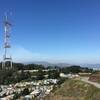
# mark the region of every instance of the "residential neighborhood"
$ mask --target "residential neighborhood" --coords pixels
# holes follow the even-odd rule
[[[12,100],[13,99],[15,94],[17,93],[20,94],[23,90],[24,92],[25,87],[26,88],[29,90],[29,94],[22,97],[24,98],[28,98],[25,100],[29,100],[35,97],[41,98],[47,95],[53,90],[54,86],[56,86],[59,80],[55,79],[46,79],[48,80],[43,80],[35,82],[36,81],[30,82],[22,82],[14,84],[6,85],[1,85],[0,88],[0,92],[1,90],[0,95],[0,100]]]

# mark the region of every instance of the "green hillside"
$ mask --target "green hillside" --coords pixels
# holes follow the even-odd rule
[[[91,85],[78,80],[68,80],[63,84],[62,85],[59,89],[58,87],[57,90],[53,93],[52,93],[48,96],[47,96],[45,100],[100,100],[100,89],[97,88]]]

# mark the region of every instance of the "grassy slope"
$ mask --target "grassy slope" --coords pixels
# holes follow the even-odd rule
[[[53,93],[51,94],[47,97],[46,98],[45,100],[100,100],[100,90],[93,86],[89,84],[82,82],[78,80],[67,80],[64,84]]]

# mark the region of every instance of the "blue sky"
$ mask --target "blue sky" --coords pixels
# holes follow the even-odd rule
[[[13,25],[11,35],[11,40],[12,46],[11,50],[14,61],[26,62],[39,61],[60,62],[73,63],[77,64],[84,63],[100,63],[100,1],[98,0],[0,0],[0,34],[1,32],[0,38],[1,58],[3,54],[3,47],[2,49],[3,41],[3,20],[4,12],[12,12],[12,14],[10,17],[11,20]]]

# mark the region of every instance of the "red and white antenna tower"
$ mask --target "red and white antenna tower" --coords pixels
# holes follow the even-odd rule
[[[11,69],[12,67],[12,58],[10,52],[11,45],[10,44],[10,40],[11,34],[10,36],[12,24],[11,23],[8,18],[7,12],[5,15],[4,24],[4,53],[3,57],[2,68],[5,69]]]

